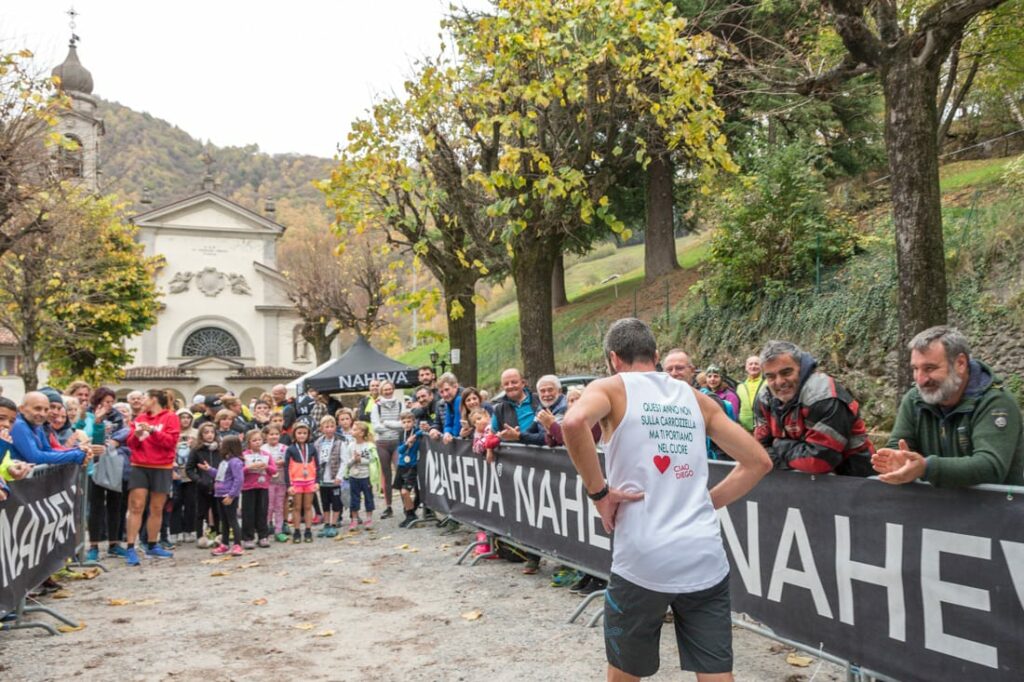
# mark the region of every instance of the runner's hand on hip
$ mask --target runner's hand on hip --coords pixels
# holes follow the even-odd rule
[[[617,511],[620,504],[629,502],[638,501],[644,498],[644,492],[630,492],[615,488],[609,488],[608,494],[600,500],[594,503],[600,515],[606,533],[611,534],[615,527]]]

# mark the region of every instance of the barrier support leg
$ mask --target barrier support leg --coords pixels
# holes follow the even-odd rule
[[[469,545],[456,562],[456,565],[461,565],[463,562],[476,547],[481,546],[489,546],[489,541],[475,541]],[[478,556],[470,565],[475,565],[477,559],[481,557],[492,556],[494,552],[487,552],[489,553]]]
[[[586,596],[566,622],[566,624],[571,624],[579,618],[592,602],[599,597],[604,598],[604,590],[600,591],[597,591]]]
[[[71,627],[77,627],[78,623],[69,619],[58,612],[45,606],[39,605],[35,605],[33,606],[25,606],[23,610],[26,613],[44,613],[62,622]]]
[[[13,621],[0,624],[0,631],[7,631],[25,629],[42,629],[52,636],[60,634],[55,628],[46,623],[30,621],[25,621],[24,616],[26,611],[30,611],[33,607],[26,607],[26,598],[22,598],[15,611],[15,617]]]
[[[587,628],[592,628],[596,626],[598,622],[604,617],[604,609],[599,609],[587,623]],[[606,590],[600,590],[587,596],[589,598],[594,598],[599,597],[603,599]]]

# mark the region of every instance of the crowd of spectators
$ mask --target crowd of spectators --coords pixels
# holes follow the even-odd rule
[[[239,553],[279,542],[312,543],[316,526],[320,537],[333,537],[346,523],[350,532],[372,527],[374,509],[381,506],[380,520],[392,516],[396,488],[405,528],[434,514],[421,503],[415,470],[424,441],[471,440],[475,452],[493,463],[507,443],[554,447],[563,446],[562,419],[583,392],[580,387],[563,388],[557,375],[544,375],[530,385],[516,367],[503,371],[500,378],[502,392],[493,402],[483,390],[462,386],[454,372],[436,376],[429,366],[419,370],[419,386],[402,393],[389,381],[371,381],[368,392],[352,409],[312,389],[292,399],[283,385],[245,405],[232,394],[197,396],[190,406],[176,405],[170,395],[157,390],[131,392],[120,403],[111,389],[73,381],[63,393],[47,388],[27,393],[19,406],[0,396],[0,501],[6,498],[11,483],[29,475],[34,466],[73,463],[88,467],[88,559],[98,560],[100,548],[134,566],[144,557],[171,557],[176,545],[191,542],[219,553]],[[1024,442],[1021,412],[1014,398],[987,364],[972,357],[967,339],[954,328],[938,327],[921,332],[910,345],[914,385],[904,396],[889,440],[876,451],[854,396],[836,378],[820,370],[814,357],[788,341],[771,341],[744,362],[742,378],[734,382],[720,364],[710,362],[700,371],[686,351],[675,347],[662,354],[662,370],[707,395],[766,448],[777,470],[858,476],[876,475],[890,485],[921,481],[947,488],[987,483],[1024,485]],[[565,567],[554,572],[553,583],[583,593],[603,588],[601,581]],[[525,574],[537,573],[540,556],[518,552]],[[709,457],[728,459],[728,454],[709,442]],[[593,427],[594,441],[601,440],[600,426]]]

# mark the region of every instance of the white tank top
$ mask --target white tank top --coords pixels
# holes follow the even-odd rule
[[[624,384],[626,402],[623,418],[608,442],[603,444],[609,486],[646,493],[643,500],[619,505],[614,532],[612,571],[629,581],[650,590],[676,594],[700,591],[716,585],[728,575],[729,566],[720,535],[719,522],[708,492],[708,470],[704,420],[694,391],[690,386],[663,373],[624,372],[619,374]]]

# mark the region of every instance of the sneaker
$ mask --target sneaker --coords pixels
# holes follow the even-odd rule
[[[557,572],[552,576],[551,586],[559,588],[573,585],[578,581],[582,574],[579,572],[571,569]]]
[[[437,518],[436,514],[433,510],[429,509],[425,509],[423,515],[423,520],[436,520]]]
[[[211,552],[212,555],[217,556],[222,556],[227,554],[230,552],[230,548],[226,545],[222,544],[218,544]]]
[[[254,549],[256,545],[254,541],[243,541],[242,545],[241,545],[243,549],[248,550]]]
[[[300,530],[296,528],[292,536],[292,543],[298,544],[302,542],[302,535]]]
[[[185,543],[193,543],[197,541],[197,535],[195,532],[191,532],[186,535]]]
[[[313,535],[311,529],[307,528],[305,532],[304,539],[305,543],[309,543],[313,542]]]
[[[210,539],[204,535],[198,538],[196,542],[197,548],[202,549],[206,549],[210,547],[212,543]]]
[[[173,558],[173,553],[161,545],[163,544],[157,544],[146,548],[145,552],[147,556],[158,558]]]
[[[582,574],[579,580],[578,580],[573,584],[569,587],[569,591],[573,593],[578,594],[580,590],[586,587],[593,579],[589,574]]]
[[[537,573],[539,569],[539,559],[531,559],[526,562],[523,567],[522,571],[524,575],[532,575]]]
[[[258,542],[258,547],[261,548],[269,548],[270,546],[269,538],[265,537],[264,538],[260,538]]]
[[[128,554],[125,548],[119,544],[115,544],[108,547],[107,555],[111,557],[124,557]]]
[[[275,540],[280,543],[288,542],[289,537],[288,533],[282,532],[276,533]]]
[[[86,562],[97,562],[99,557],[99,552],[98,547],[91,547],[86,554]]]
[[[388,506],[380,516],[380,519],[383,520],[393,517],[393,511],[392,507]]]
[[[358,530],[358,524],[359,526],[358,520],[354,519],[352,519],[347,529],[351,532]]]
[[[175,550],[175,545],[169,540],[160,540],[157,545],[165,550],[170,551]]]
[[[231,548],[229,553],[233,556],[241,556],[244,554],[244,550],[242,546],[236,543]]]
[[[412,513],[407,513],[405,518],[399,525],[400,528],[408,528],[414,523],[418,520],[414,512]]]
[[[607,585],[606,581],[593,577],[589,583],[578,591],[577,594],[584,597],[596,592],[604,590]]]
[[[140,566],[140,561],[134,546],[126,549],[125,557],[127,566]]]
[[[313,525],[317,525],[323,522],[323,517],[320,515],[314,515],[312,522]]]
[[[329,538],[334,538],[338,535],[338,531],[337,527],[333,526],[328,526],[325,530],[324,537]]]
[[[373,528],[373,518],[369,518],[364,521],[362,525],[363,525],[364,529],[369,530]]]
[[[316,537],[323,538],[328,537],[329,527],[325,525],[317,532]]]

